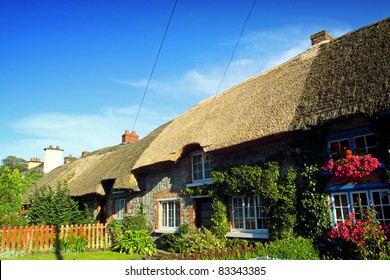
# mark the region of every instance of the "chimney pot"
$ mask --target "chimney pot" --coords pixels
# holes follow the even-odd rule
[[[122,136],[122,143],[130,143],[137,142],[139,140],[139,136],[137,135],[135,131],[132,131],[132,133],[129,133],[129,130],[125,130],[125,132]]]

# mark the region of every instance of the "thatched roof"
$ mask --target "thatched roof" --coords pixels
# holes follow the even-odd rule
[[[326,122],[356,114],[365,114],[372,115],[390,108],[390,17],[384,20],[347,34],[326,44],[314,45],[311,49],[284,63],[260,74],[222,93],[201,102],[188,111],[173,120],[145,151],[133,168],[136,169],[165,162],[175,162],[180,158],[186,146],[198,143],[206,152],[225,148],[251,141],[296,130],[305,129]]]
[[[161,126],[144,138],[137,142],[131,143],[120,144],[116,146],[104,148],[90,153],[73,161],[56,168],[43,176],[41,180],[38,182],[38,186],[47,185],[53,187],[57,186],[58,181],[67,180],[71,196],[82,196],[88,194],[97,194],[104,195],[105,193],[102,183],[106,180],[114,180],[113,189],[130,189],[136,191],[138,190],[137,182],[131,172],[133,166],[138,158],[147,147],[164,128],[167,124]],[[29,195],[26,192],[25,198]]]

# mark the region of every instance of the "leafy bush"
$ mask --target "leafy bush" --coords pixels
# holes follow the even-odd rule
[[[224,239],[226,235],[229,230],[229,225],[227,217],[227,215],[228,217],[226,204],[220,199],[216,196],[213,198],[212,205],[213,213],[211,217],[212,224],[211,231],[219,238]]]
[[[110,220],[108,224],[108,231],[109,233],[112,246],[113,246],[116,244],[117,244],[119,236],[122,234],[122,225],[116,220]]]
[[[171,252],[182,253],[198,251],[205,251],[211,249],[221,249],[226,247],[226,238],[220,239],[209,230],[203,227],[201,228],[196,228],[192,231],[186,231],[186,226],[177,234],[164,234],[162,237],[162,244],[166,250]]]
[[[18,227],[22,226],[23,227],[28,225],[28,222],[25,217],[18,212],[12,212],[14,213],[9,213],[0,218],[0,227]]]
[[[81,253],[85,252],[87,248],[88,242],[86,238],[86,235],[81,233],[82,234],[70,234],[65,237],[61,239],[56,240],[55,245],[56,248],[58,246],[57,250],[58,249],[66,253]]]
[[[22,203],[22,199],[21,178],[18,169],[14,169],[12,173],[8,166],[5,166],[0,176],[0,218],[9,213],[17,212],[21,210]]]
[[[118,251],[121,253],[131,254],[135,254],[156,255],[156,249],[155,245],[152,241],[147,230],[127,230],[120,234],[117,239],[113,247],[113,251]]]
[[[38,225],[42,224],[59,226],[65,224],[81,224],[90,223],[91,221],[88,216],[87,212],[79,210],[78,202],[72,199],[66,182],[59,182],[56,189],[52,190],[49,186],[43,186],[37,189],[29,198],[30,205],[28,213],[31,225]]]
[[[301,237],[288,237],[288,238],[275,241],[265,244],[263,248],[258,252],[262,256],[268,256],[273,258],[289,260],[319,260],[319,255],[314,246],[311,240]]]
[[[390,255],[390,252],[386,235],[382,225],[375,218],[375,210],[371,208],[367,208],[362,214],[362,220],[355,220],[355,213],[351,213],[347,221],[338,223],[336,228],[331,231],[329,239],[332,240],[339,240],[344,243],[347,243],[358,255],[359,259],[381,259],[382,257]]]
[[[147,222],[146,217],[142,214],[138,214],[140,215],[130,216],[125,216],[122,221],[122,229],[125,230],[147,230]]]

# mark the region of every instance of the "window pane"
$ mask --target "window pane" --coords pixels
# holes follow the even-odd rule
[[[255,197],[256,205],[257,223],[257,228],[260,229],[266,229],[267,227],[267,220],[266,218],[264,209],[261,201],[259,196],[257,196]]]
[[[245,210],[246,228],[247,229],[255,229],[254,208],[254,202],[253,197],[247,197],[246,199]]]
[[[363,153],[367,152],[366,150],[366,146],[365,137],[363,136],[359,137],[355,137],[354,139],[355,145],[355,152],[363,152]]]
[[[381,204],[380,193],[378,192],[374,192],[372,193],[373,201],[374,205],[379,205]]]
[[[377,145],[377,143],[376,138],[374,134],[370,134],[372,135],[366,135],[366,139],[367,147],[376,147]]]
[[[211,178],[211,172],[213,168],[213,157],[211,155],[207,154],[205,154],[205,162],[204,166],[205,174],[205,178]]]
[[[178,202],[175,202],[175,225],[173,226],[177,227],[180,226],[180,202],[176,201]]]
[[[193,180],[198,180],[203,179],[203,167],[202,158],[203,158],[202,154],[198,154],[200,155],[194,155],[192,158],[192,164]]]
[[[244,220],[243,213],[243,205],[242,198],[240,197],[238,198],[233,198],[233,228],[238,229],[242,229],[244,228],[243,221]]]

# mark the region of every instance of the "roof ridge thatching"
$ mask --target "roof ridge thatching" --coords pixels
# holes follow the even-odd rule
[[[281,64],[259,74],[219,94],[204,100],[173,120],[167,127],[145,151],[135,165],[134,170],[164,162],[176,162],[187,145],[197,143],[207,152],[225,148],[262,138],[302,129],[327,121],[354,114],[373,114],[390,108],[389,100],[390,88],[390,17],[381,21],[348,33],[326,44],[316,45],[299,55]],[[360,85],[359,91],[354,87]]]

